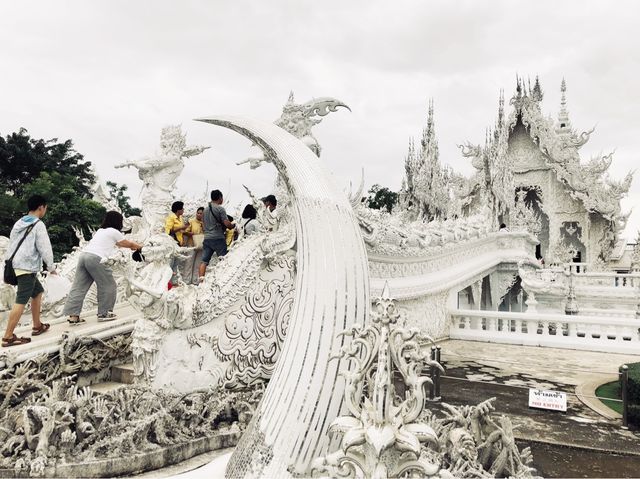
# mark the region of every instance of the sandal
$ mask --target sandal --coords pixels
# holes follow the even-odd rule
[[[2,347],[9,347],[24,344],[31,342],[31,338],[22,337],[18,337],[14,334],[9,338],[2,338]]]
[[[97,318],[98,322],[102,322],[109,321],[117,319],[117,315],[114,312],[110,311],[105,314],[101,314],[97,315]]]
[[[46,323],[41,323],[40,327],[38,328],[33,328],[32,331],[32,336],[37,336],[44,333],[48,331],[50,327],[50,324]]]
[[[85,322],[86,321],[78,316],[70,316],[67,320],[70,325],[77,325]]]

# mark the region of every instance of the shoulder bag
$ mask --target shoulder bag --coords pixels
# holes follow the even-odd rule
[[[13,286],[17,285],[17,278],[12,262],[16,254],[24,241],[26,237],[32,230],[38,222],[40,220],[36,220],[33,224],[28,227],[13,253],[9,259],[5,260],[4,273],[4,279],[3,277],[5,283]]]

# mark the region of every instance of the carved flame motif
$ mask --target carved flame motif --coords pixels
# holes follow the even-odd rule
[[[249,291],[245,296],[245,303],[239,312],[229,315],[225,323],[224,333],[217,339],[217,351],[220,361],[231,361],[224,378],[224,386],[228,388],[251,385],[260,380],[267,380],[271,377],[285,338],[293,305],[294,293],[295,258],[291,256],[281,256],[266,268],[272,272],[276,267],[281,273],[281,277],[261,283],[260,289]]]

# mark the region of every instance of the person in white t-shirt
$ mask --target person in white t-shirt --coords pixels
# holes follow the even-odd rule
[[[254,234],[258,232],[260,228],[260,224],[257,218],[257,211],[252,204],[247,204],[244,209],[242,213],[241,230],[242,237],[247,236]]]
[[[115,252],[116,247],[128,248],[134,250],[139,250],[142,246],[126,239],[121,231],[123,224],[123,216],[115,210],[107,212],[100,228],[96,231],[78,259],[74,281],[66,301],[63,314],[69,316],[68,321],[72,325],[84,322],[80,315],[84,299],[91,285],[95,282],[97,287],[98,311],[98,321],[109,321],[117,318],[113,309],[116,301],[116,284],[111,269],[101,263],[101,260],[110,256]]]

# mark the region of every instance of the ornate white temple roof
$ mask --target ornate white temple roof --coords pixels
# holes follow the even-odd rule
[[[594,129],[579,134],[572,128],[567,109],[566,92],[566,83],[564,78],[561,85],[562,99],[557,122],[543,116],[541,105],[543,94],[537,77],[534,86],[527,91],[523,81],[519,80],[516,91],[510,102],[513,108],[506,122],[506,128],[498,132],[502,134],[510,134],[519,119],[526,128],[535,144],[540,148],[546,163],[555,173],[559,181],[563,182],[568,188],[570,195],[582,202],[586,210],[597,213],[620,226],[625,223],[628,215],[621,213],[620,199],[628,192],[633,175],[630,171],[622,181],[610,179],[607,171],[612,162],[613,152],[607,155],[598,155],[585,162],[581,161],[579,151],[582,146],[587,143]]]

